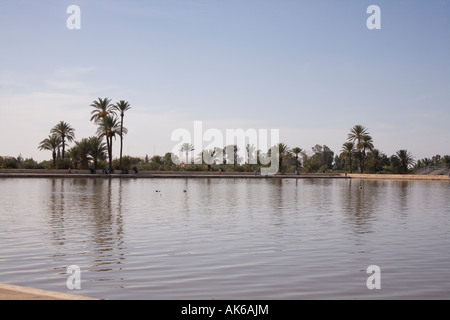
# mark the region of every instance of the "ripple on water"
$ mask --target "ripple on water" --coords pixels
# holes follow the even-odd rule
[[[66,286],[68,265],[79,265],[82,271],[82,289],[79,294],[109,299],[295,299],[414,298],[449,299],[450,259],[449,185],[440,183],[411,182],[327,180],[161,179],[152,180],[50,179],[0,179],[0,202],[3,210],[0,214],[0,282],[4,282],[70,293]],[[372,291],[366,288],[366,268],[373,264],[379,265],[382,272],[382,290]]]

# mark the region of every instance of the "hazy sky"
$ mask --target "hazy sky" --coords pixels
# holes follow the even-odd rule
[[[90,1],[34,0],[0,0],[0,155],[31,157],[37,160],[51,159],[51,152],[37,150],[39,142],[48,136],[50,129],[62,119],[75,127],[77,140],[95,134],[97,128],[90,121],[91,103],[99,97],[130,101],[132,108],[125,116],[125,125],[130,133],[125,137],[124,153],[136,156],[160,154],[170,151],[176,143],[171,141],[171,133],[178,128],[193,130],[193,120],[203,121],[203,128],[234,129],[280,129],[280,140],[292,147],[298,146],[309,151],[314,144],[328,145],[335,153],[339,153],[351,127],[358,123],[366,126],[373,137],[375,146],[389,156],[399,149],[408,149],[417,159],[450,152],[450,0],[421,1],[409,0],[347,0],[178,0],[140,1],[94,0]],[[81,30],[69,30],[66,24],[69,5],[78,5],[81,11]],[[381,8],[381,30],[369,30],[365,24],[370,15],[366,11],[371,4]]]

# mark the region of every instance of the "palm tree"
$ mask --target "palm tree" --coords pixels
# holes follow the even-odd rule
[[[299,162],[298,155],[302,152],[302,148],[297,147],[293,147],[295,148],[292,148],[292,153],[296,154],[295,155],[296,161],[295,164],[296,162],[296,171],[298,171],[298,166]]]
[[[107,150],[108,156],[109,166],[112,170],[112,138],[115,138],[116,136],[121,134],[121,128],[117,118],[113,115],[107,115],[102,117],[98,124],[99,124],[97,131],[97,135],[100,137],[105,137],[107,145]],[[122,132],[125,133],[127,132],[127,128],[122,128]]]
[[[350,173],[352,173],[352,162],[353,156],[355,153],[355,147],[354,142],[347,142],[343,144],[343,147],[340,156],[343,159],[348,159],[348,161],[350,169]]]
[[[364,135],[359,145],[359,149],[361,153],[360,158],[360,166],[361,174],[363,174],[364,168],[365,159],[366,155],[366,151],[372,151],[374,148],[372,137],[369,135]]]
[[[78,169],[78,164],[81,160],[80,151],[77,145],[75,145],[67,151],[67,155],[69,159],[71,159],[73,166],[74,169]]]
[[[410,171],[410,167],[414,165],[414,159],[412,155],[409,151],[405,150],[399,150],[395,153],[399,161],[399,173],[407,173]]]
[[[53,165],[53,167],[56,167],[56,151],[61,144],[61,139],[57,134],[53,134],[48,136],[49,137],[40,142],[39,146],[39,150],[47,150],[52,151]]]
[[[442,162],[446,167],[448,169],[450,169],[450,155],[445,155],[444,157],[443,155]]]
[[[92,116],[90,120],[90,121],[94,121],[95,123],[99,122],[102,118],[108,115],[115,114],[114,112],[113,105],[111,105],[111,99],[107,98],[102,99],[98,97],[98,100],[94,101],[93,102],[90,106],[94,108],[95,109],[91,112]]]
[[[58,135],[60,137],[62,144],[62,157],[64,160],[65,156],[65,141],[71,142],[74,141],[75,137],[75,130],[67,123],[63,121],[60,121],[59,123],[52,128],[50,133]]]
[[[91,157],[94,163],[94,168],[96,171],[98,163],[98,160],[104,160],[106,157],[107,148],[105,144],[102,140],[102,139],[96,136],[93,136],[89,138],[89,146],[90,144],[89,150],[89,154]]]
[[[77,147],[79,151],[79,155],[81,159],[81,169],[85,169],[84,170],[88,169],[89,156],[90,146],[89,140],[85,138],[84,138],[80,141],[75,142],[76,146]]]
[[[369,160],[371,169],[373,173],[377,173],[377,172],[382,170],[383,161],[386,157],[385,154],[378,149],[372,149],[370,153],[367,156]]]
[[[188,143],[183,143],[185,144],[182,144],[180,148],[180,152],[185,152],[186,156],[186,164],[188,164],[188,158],[189,152],[190,152],[194,151],[194,147],[193,145]]]
[[[248,144],[246,145],[247,159],[247,163],[250,164],[256,164],[256,159],[255,155],[256,147],[252,144]]]
[[[351,130],[349,134],[348,135],[348,141],[357,142],[358,145],[362,140],[362,137],[365,135],[369,135],[366,128],[364,126],[360,125],[355,125]]]
[[[276,146],[278,153],[279,170],[281,171],[282,169],[282,165],[283,157],[289,153],[290,151],[287,145],[283,143],[278,143]]]
[[[123,139],[123,120],[125,111],[131,109],[130,103],[123,100],[118,101],[112,108],[120,113],[121,120],[120,125],[121,130],[120,133],[121,146],[120,144],[120,156],[119,165],[121,169],[122,167],[122,159]]]
[[[364,170],[364,165],[365,151],[373,149],[373,143],[372,139],[364,126],[360,125],[355,125],[351,130],[348,136],[347,140],[351,142],[356,143],[356,152],[358,156],[360,163],[360,168],[362,174]]]

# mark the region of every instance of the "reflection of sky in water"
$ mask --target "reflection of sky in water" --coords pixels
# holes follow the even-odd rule
[[[82,271],[82,289],[79,294],[103,298],[132,299],[247,298],[289,299],[304,298],[428,298],[449,298],[448,286],[450,237],[448,193],[450,186],[446,183],[428,182],[335,180],[231,179],[4,179],[0,181],[0,200],[2,207],[0,218],[0,282],[22,285],[65,292],[66,268],[70,265],[79,265]],[[380,265],[383,279],[382,290],[375,292],[367,290],[365,269],[372,264]]]

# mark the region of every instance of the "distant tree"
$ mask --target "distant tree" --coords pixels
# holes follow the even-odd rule
[[[129,102],[122,100],[118,101],[112,108],[118,112],[119,112],[121,120],[120,125],[120,143],[121,141],[120,148],[120,160],[119,165],[121,169],[122,167],[122,159],[123,139],[123,135],[127,132],[124,132],[123,121],[125,113],[127,110],[131,109]]]
[[[159,165],[163,165],[164,163],[164,158],[158,155],[154,155],[151,160],[152,163]]]
[[[389,163],[390,171],[393,173],[400,173],[400,160],[397,155],[392,155],[389,159]]]
[[[383,170],[383,166],[388,165],[389,165],[389,163],[388,159],[384,153],[377,149],[373,149],[370,153],[367,154],[367,163],[366,167],[370,172],[375,173],[379,172]]]
[[[450,155],[447,155],[443,156],[442,160],[441,160],[444,166],[448,169],[450,169]]]
[[[362,174],[364,171],[364,164],[366,152],[368,149],[369,151],[374,148],[372,138],[365,127],[361,125],[355,125],[351,130],[348,136],[347,140],[350,142],[356,143],[355,148],[356,146],[356,153],[359,160],[360,170]]]
[[[372,151],[374,148],[372,137],[369,135],[364,135],[359,145],[359,150],[361,154],[360,157],[360,170],[362,175],[364,172],[364,167],[366,155],[366,151]]]
[[[113,140],[116,136],[121,134],[121,131],[126,133],[126,128],[121,128],[117,118],[113,115],[107,115],[102,117],[98,124],[97,135],[102,138],[104,137],[106,139],[108,158],[108,163],[110,168],[112,169],[112,148]]]
[[[299,165],[299,155],[302,151],[302,148],[298,147],[294,147],[293,149],[292,147],[292,152],[295,156],[295,168],[297,172]]]
[[[279,172],[283,171],[283,165],[282,167],[283,161],[283,157],[287,156],[290,152],[290,150],[288,146],[284,143],[278,143],[276,146],[276,147],[278,154]]]
[[[172,161],[177,159],[177,157],[176,155],[169,152],[167,152],[164,156],[163,161],[165,170],[169,170],[175,168],[177,168],[174,162]]]
[[[247,163],[250,164],[255,164],[257,163],[256,154],[256,147],[252,144],[247,144],[246,147],[247,159]]]
[[[52,151],[53,165],[53,167],[56,167],[56,155],[58,147],[61,145],[62,141],[60,137],[56,134],[54,134],[47,136],[49,137],[40,142],[39,146],[39,150],[45,150]]]
[[[79,151],[79,155],[81,160],[81,169],[87,170],[89,166],[90,155],[91,147],[90,141],[86,138],[84,138],[80,141],[74,142],[77,147]]]
[[[65,158],[65,154],[66,138],[68,142],[70,142],[74,141],[75,137],[75,130],[67,123],[63,121],[60,121],[59,123],[54,126],[51,130],[50,134],[55,134],[60,137],[61,141],[62,151],[61,155],[63,159]]]
[[[80,151],[77,145],[75,145],[67,151],[67,157],[71,160],[74,169],[78,169],[78,165],[81,161],[81,158]]]
[[[89,145],[89,154],[93,161],[94,169],[96,170],[98,166],[98,161],[101,160],[105,160],[106,158],[107,151],[107,147],[103,141],[102,140],[102,139],[96,136],[93,136],[88,139]]]
[[[355,155],[355,146],[354,142],[347,142],[343,144],[342,150],[340,155],[341,159],[345,159],[347,163],[347,159],[348,160],[349,168],[350,173],[352,173],[353,168],[352,165],[353,156]]]
[[[211,165],[216,163],[216,161],[220,160],[221,155],[222,151],[220,148],[215,148],[213,149],[207,150],[203,150],[201,153],[202,163],[206,163],[209,171],[211,170]]]
[[[91,105],[89,105],[95,109],[91,112],[92,116],[90,120],[90,121],[94,121],[96,123],[106,116],[109,115],[115,114],[114,110],[114,106],[111,103],[111,99],[107,98],[102,99],[98,97],[98,100],[93,101]]]
[[[399,161],[398,166],[399,173],[403,174],[408,173],[409,173],[411,168],[415,163],[414,159],[412,155],[409,151],[403,149],[396,152],[396,157],[397,157]]]
[[[188,143],[183,143],[185,144],[182,144],[179,151],[181,152],[185,152],[186,158],[186,164],[188,164],[188,157],[190,152],[194,151],[194,146],[192,144]]]

